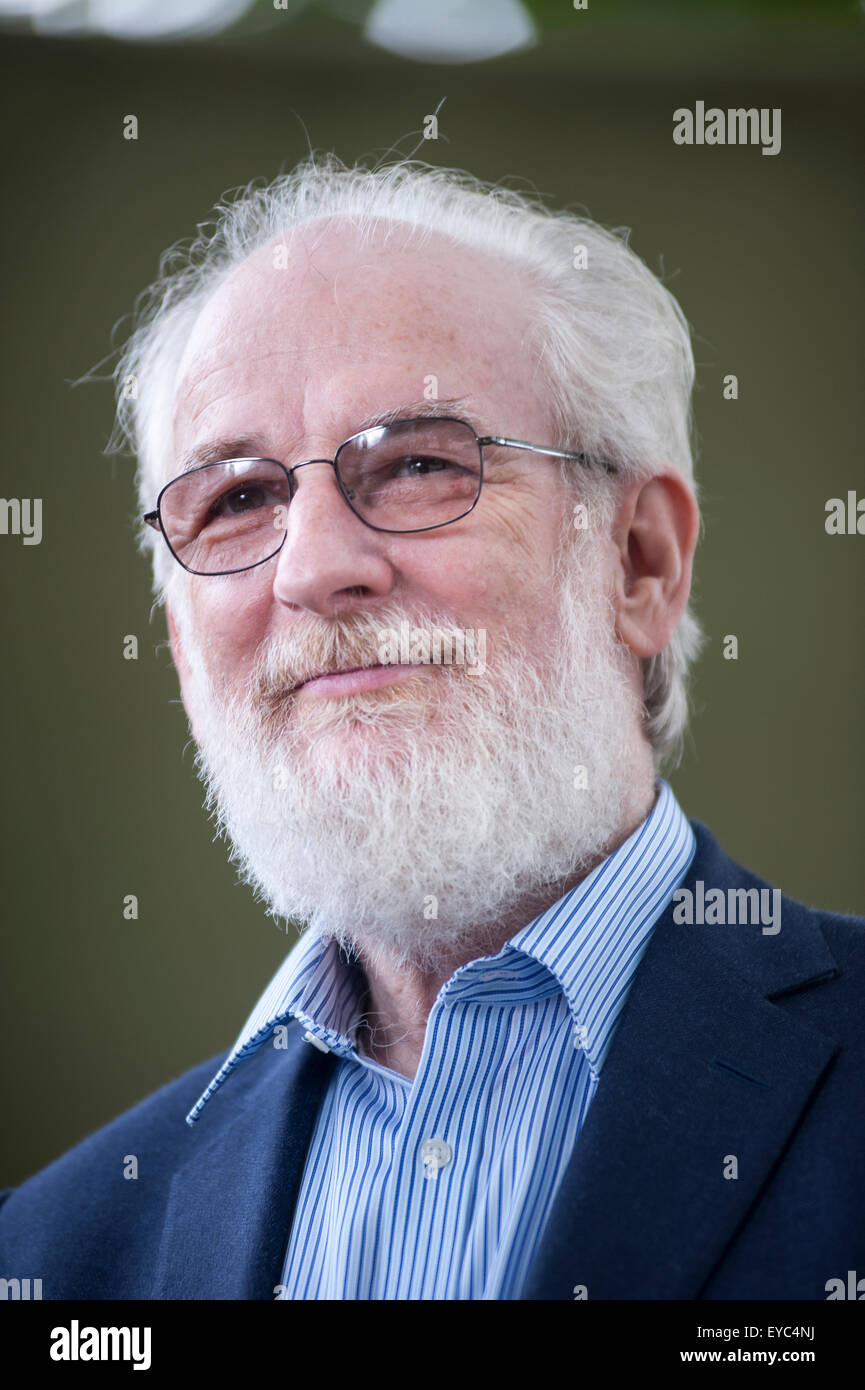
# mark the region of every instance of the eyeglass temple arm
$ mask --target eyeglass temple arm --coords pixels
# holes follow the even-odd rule
[[[480,438],[479,442],[482,446],[491,444],[527,450],[548,456],[573,459],[587,464],[596,462],[612,475],[618,471],[613,465],[604,460],[593,460],[584,454],[535,445],[524,441],[498,436],[488,436]]]
[[[161,530],[158,511],[154,510],[145,514],[143,517],[143,521],[157,530]]]

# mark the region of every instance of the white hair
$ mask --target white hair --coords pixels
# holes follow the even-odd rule
[[[614,462],[622,479],[652,476],[670,462],[693,489],[691,397],[694,369],[688,323],[675,299],[628,245],[628,229],[606,229],[585,217],[545,207],[539,197],[484,182],[465,172],[408,160],[373,168],[345,165],[336,155],[312,153],[297,168],[260,187],[253,183],[217,204],[214,222],[199,225],[197,237],[164,253],[156,282],[138,299],[134,325],[116,364],[117,422],[108,449],[128,444],[138,461],[138,485],[142,511],[152,508],[159,489],[170,476],[174,394],[182,356],[203,305],[227,276],[255,251],[304,223],[332,216],[348,216],[361,236],[368,235],[380,221],[393,221],[508,260],[522,271],[534,299],[530,371],[541,376],[548,390],[554,446]],[[642,662],[645,731],[658,762],[677,759],[688,720],[687,675],[703,641],[699,625],[689,607],[664,651]],[[160,603],[179,577],[179,569],[148,526],[141,545],[152,548],[155,592]],[[580,468],[582,490],[598,491]]]

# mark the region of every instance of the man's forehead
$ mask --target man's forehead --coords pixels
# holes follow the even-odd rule
[[[253,252],[216,288],[199,313],[182,356],[179,377],[189,374],[191,366],[207,368],[233,346],[303,355],[349,352],[372,329],[395,343],[420,333],[458,337],[460,333],[492,333],[511,324],[519,332],[519,308],[528,309],[525,287],[517,269],[475,248],[461,246],[448,237],[394,223],[377,224],[363,233],[346,218],[332,218],[298,227]]]
[[[176,444],[183,451],[200,441],[189,436],[211,428],[233,406],[243,413],[245,398],[265,394],[275,414],[291,417],[302,399],[322,393],[338,398],[343,390],[366,412],[386,409],[424,394],[481,397],[524,366],[522,339],[529,322],[528,299],[515,271],[510,284],[495,261],[440,236],[409,237],[403,225],[380,227],[372,239],[362,238],[352,225],[297,228],[283,259],[281,238],[258,250],[235,270],[209,300],[196,323],[183,356],[175,401]]]

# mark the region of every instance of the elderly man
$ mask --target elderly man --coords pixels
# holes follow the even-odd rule
[[[172,1083],[8,1195],[0,1220],[3,1275],[40,1273],[45,1298],[447,1299],[826,1298],[831,1281],[865,1265],[861,1189],[852,1158],[863,1128],[855,1048],[861,1041],[862,920],[806,909],[729,860],[706,827],[688,820],[657,769],[675,753],[686,725],[686,676],[701,636],[687,605],[699,522],[688,439],[693,359],[681,309],[618,235],[466,176],[405,163],[369,171],[313,157],[289,175],[231,202],[186,254],[167,263],[118,366],[120,421],[139,458],[142,512],[209,804],[246,879],[277,916],[306,927],[230,1049]]]

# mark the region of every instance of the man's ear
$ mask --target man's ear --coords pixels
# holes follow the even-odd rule
[[[677,470],[670,469],[649,479],[636,479],[625,487],[617,512],[612,534],[618,551],[619,566],[616,583],[617,632],[623,642],[639,658],[653,657],[667,646],[686,607],[690,591],[693,557],[699,534],[699,510],[691,488]]]
[[[191,725],[194,738],[198,741],[194,700],[194,685],[188,660],[182,643],[174,616],[166,604],[166,613],[172,657],[179,677],[184,706]]]

